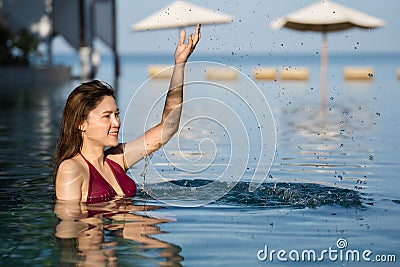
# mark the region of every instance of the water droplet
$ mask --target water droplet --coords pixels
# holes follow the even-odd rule
[[[146,191],[146,176],[148,167],[150,163],[151,157],[152,159],[153,154],[152,154],[145,156],[144,159],[145,162],[143,172],[139,175],[142,177],[143,181],[142,187],[141,189],[142,191]]]
[[[334,100],[334,97],[330,97],[330,100]]]
[[[370,162],[371,161],[374,159],[373,155],[370,155],[369,158]]]

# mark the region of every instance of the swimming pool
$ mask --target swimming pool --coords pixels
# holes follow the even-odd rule
[[[398,112],[399,82],[395,76],[399,55],[380,56],[336,57],[330,60],[327,110],[321,117],[318,78],[318,60],[313,57],[259,57],[231,60],[213,57],[208,59],[232,65],[250,76],[252,68],[257,65],[307,65],[311,70],[310,80],[303,82],[261,81],[255,82],[269,102],[276,124],[277,142],[272,167],[263,184],[253,192],[248,191],[249,181],[244,179],[232,184],[223,181],[214,183],[213,191],[203,197],[213,197],[214,193],[229,189],[229,193],[206,206],[194,207],[171,206],[151,196],[155,192],[161,192],[170,198],[189,197],[181,192],[184,187],[194,194],[197,187],[209,183],[220,166],[226,166],[228,157],[224,151],[229,145],[227,141],[221,141],[223,156],[216,156],[212,170],[186,173],[165,164],[162,152],[154,154],[146,177],[150,183],[154,168],[172,178],[179,187],[174,189],[164,183],[147,184],[133,201],[117,201],[106,206],[88,207],[84,205],[68,206],[55,202],[53,194],[51,158],[58,132],[58,125],[65,99],[76,82],[57,88],[33,88],[1,90],[0,140],[1,226],[0,262],[1,266],[83,266],[87,262],[101,266],[230,266],[307,265],[312,261],[331,266],[348,265],[395,266],[394,257],[399,255],[399,167]],[[118,84],[118,101],[123,112],[130,108],[128,104],[133,93],[147,77],[143,65],[157,62],[168,63],[168,58],[126,57],[122,58],[123,75]],[[371,82],[345,82],[342,78],[342,66],[358,62],[375,66],[375,80]],[[105,60],[99,74],[100,79],[111,81],[110,73],[111,61]],[[130,171],[138,183],[142,183],[143,161]],[[187,151],[198,152],[198,143],[185,142]],[[201,136],[204,132],[195,130],[192,125],[191,133]],[[211,147],[204,146],[202,152],[212,154]],[[184,106],[184,112],[191,112],[191,106]],[[208,130],[207,124],[201,125]]]

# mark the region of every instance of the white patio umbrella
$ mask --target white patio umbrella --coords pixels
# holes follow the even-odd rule
[[[212,10],[184,1],[176,0],[171,3],[162,9],[152,14],[146,18],[132,25],[132,30],[139,31],[173,28],[180,28],[200,24],[215,24],[232,22],[233,18],[232,16],[216,11]]]
[[[275,29],[279,29],[283,27],[300,31],[315,31],[323,33],[323,37],[321,51],[321,103],[323,107],[326,106],[326,87],[327,55],[327,32],[339,31],[349,29],[355,27],[366,29],[369,29],[384,26],[384,21],[380,19],[344,6],[328,0],[322,0],[322,1],[312,4],[299,10],[277,19],[271,22],[270,26]]]

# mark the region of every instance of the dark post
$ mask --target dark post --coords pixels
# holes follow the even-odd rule
[[[117,80],[120,74],[119,55],[118,56],[117,41],[117,31],[116,12],[116,1],[114,0],[112,0],[112,11],[113,29],[113,42],[112,47],[113,45],[114,59],[114,75],[116,80]]]

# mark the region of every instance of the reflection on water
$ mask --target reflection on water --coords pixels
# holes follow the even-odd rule
[[[16,88],[12,89],[2,88],[0,95],[0,101],[1,105],[0,114],[0,160],[1,174],[8,177],[15,175],[25,177],[31,174],[36,174],[40,176],[45,176],[51,171],[50,167],[52,154],[54,150],[55,143],[58,133],[58,129],[60,114],[59,110],[62,105],[65,98],[63,96],[65,88]],[[16,179],[12,179],[14,183]]]
[[[126,253],[131,254],[130,258],[136,263],[145,262],[146,258],[140,251],[150,249],[158,251],[158,255],[146,260],[155,261],[160,266],[180,266],[179,262],[184,259],[178,253],[182,250],[176,245],[159,240],[152,236],[163,233],[157,225],[163,223],[169,222],[169,220],[157,217],[148,216],[147,212],[156,210],[161,208],[160,206],[138,205],[133,205],[131,199],[120,199],[112,202],[98,204],[88,205],[78,202],[73,202],[57,201],[55,208],[55,213],[60,220],[56,228],[55,235],[61,250],[61,256],[59,264],[63,266],[117,266],[119,250],[118,237],[132,241],[131,243],[125,243]],[[157,261],[158,258],[164,258],[163,262],[162,260]]]

